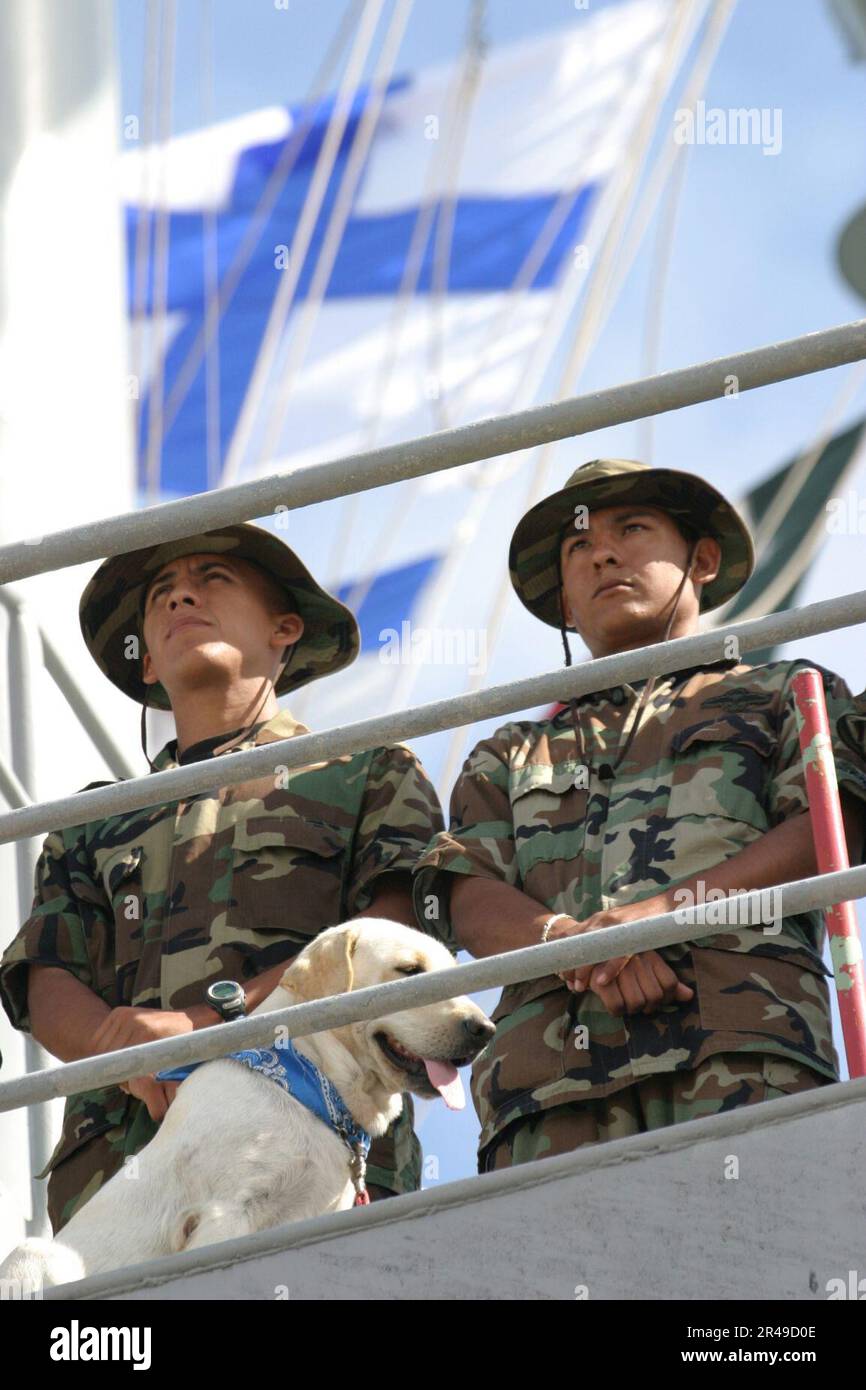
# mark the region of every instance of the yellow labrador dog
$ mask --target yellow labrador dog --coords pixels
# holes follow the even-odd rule
[[[32,1290],[352,1206],[357,1195],[346,1138],[269,1077],[234,1060],[217,1060],[200,1065],[183,1081],[154,1139],[71,1218],[56,1241],[28,1239],[13,1251],[0,1269],[1,1279],[25,1281]],[[496,1030],[484,1013],[465,996],[300,1038],[294,1048],[328,1079],[354,1123],[371,1137],[381,1136],[400,1112],[404,1090],[430,1099],[440,1093],[452,1109],[465,1104],[457,1068],[472,1060]],[[455,965],[448,949],[420,932],[385,920],[368,918],[324,931],[296,957],[271,995],[252,1012],[257,1015],[297,1003]]]

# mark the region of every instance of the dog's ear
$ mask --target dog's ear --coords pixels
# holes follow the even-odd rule
[[[360,929],[356,927],[329,929],[313,940],[295,960],[284,975],[285,984],[304,999],[314,999],[351,991],[354,983],[353,959],[360,935]]]

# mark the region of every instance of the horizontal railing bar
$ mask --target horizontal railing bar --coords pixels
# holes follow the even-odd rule
[[[403,741],[553,701],[564,700],[613,685],[729,657],[732,637],[742,652],[866,621],[866,590],[690,636],[596,659],[580,666],[560,670],[307,735],[301,735],[135,779],[0,814],[0,843],[173,801],[188,796],[293,769],[397,741]]]
[[[297,1038],[487,989],[529,980],[618,956],[719,934],[719,923],[696,936],[692,926],[700,924],[707,905],[697,905],[618,926],[503,953],[401,981],[388,982],[189,1033],[54,1067],[0,1084],[0,1112],[112,1084],[169,1067],[218,1058],[235,1049],[273,1045],[277,1028],[283,1038]],[[778,885],[779,900],[774,904],[785,917],[866,895],[866,865]],[[766,888],[736,896],[737,913],[757,918]],[[725,924],[726,932],[737,929]]]
[[[277,474],[0,547],[0,583],[195,534],[200,531],[344,496],[599,430],[861,360],[866,358],[866,323],[863,319],[576,397],[558,401],[299,469]]]

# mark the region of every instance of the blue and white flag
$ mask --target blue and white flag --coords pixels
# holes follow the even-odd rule
[[[597,11],[577,10],[571,25],[479,55],[472,73],[463,54],[449,64],[389,79],[385,90],[360,89],[347,112],[330,97],[309,108],[268,108],[122,158],[128,225],[129,295],[134,366],[139,384],[139,490],[143,501],[187,494],[409,438],[533,403],[562,328],[554,313],[565,292],[576,296],[601,238],[635,127],[647,108],[670,37],[669,0],[631,0]],[[368,655],[413,616],[425,587],[428,593],[472,489],[497,476],[495,462],[418,483],[411,508],[394,509],[394,488],[298,512],[286,534],[320,578],[360,604]],[[302,234],[334,122],[345,124],[309,239]],[[380,107],[358,179],[346,184],[372,102]],[[288,276],[293,288],[284,318],[273,332],[273,311]],[[323,276],[320,259],[335,225],[340,234],[332,268]],[[340,201],[348,185],[352,194],[340,227]],[[205,324],[217,329],[203,352]]]
[[[594,209],[623,152],[656,70],[668,8],[664,0],[635,0],[627,5],[577,16],[572,27],[495,50],[484,58],[464,122],[449,108],[460,62],[390,81],[305,360],[295,374],[284,428],[270,457],[245,457],[239,476],[296,466],[363,446],[375,424],[380,444],[438,428],[441,402],[455,424],[506,407],[515,394],[543,326],[552,288],[586,241]],[[144,189],[159,206],[146,209],[152,239],[142,308],[152,330],[148,363],[141,362],[140,484],[144,490],[154,382],[160,378],[164,405],[158,488],[161,495],[186,495],[221,481],[233,434],[334,110],[330,97],[315,108],[270,108],[174,139],[161,149],[128,153],[122,160],[128,227],[129,300],[134,309],[142,266],[137,242]],[[207,369],[192,350],[204,327],[207,292],[218,280],[222,292],[270,179],[294,141],[296,146],[219,324],[217,381],[220,477],[208,480]],[[263,402],[265,416],[280,387],[279,372],[305,299],[370,93],[367,89],[352,104]],[[434,208],[398,346],[399,360],[382,399],[374,395],[388,350],[391,319],[419,216],[431,202]],[[162,264],[158,251],[160,206],[167,212],[167,254]],[[208,284],[208,237],[216,241],[217,271]],[[531,276],[525,292],[514,288],[521,271]],[[153,322],[165,294],[165,315]],[[435,316],[430,301],[444,300]]]

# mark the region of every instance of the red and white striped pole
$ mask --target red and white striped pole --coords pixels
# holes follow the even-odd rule
[[[808,669],[797,674],[792,681],[799,735],[818,870],[821,875],[850,868],[822,678],[816,670]],[[852,1078],[866,1075],[866,985],[862,950],[854,904],[850,901],[824,908],[849,1074]]]

